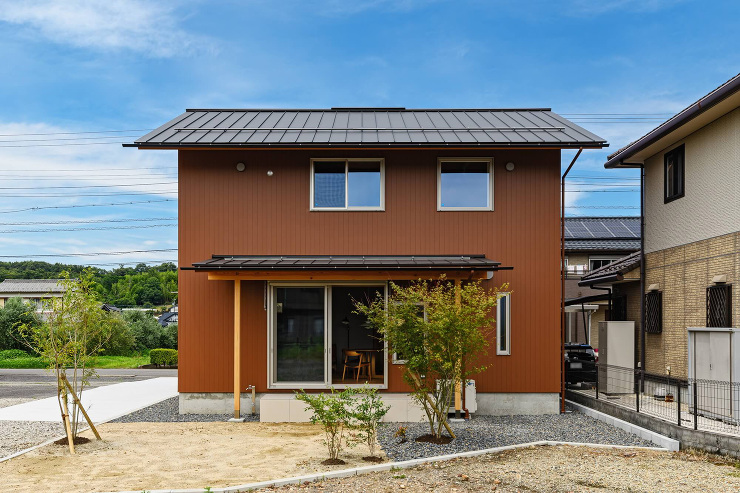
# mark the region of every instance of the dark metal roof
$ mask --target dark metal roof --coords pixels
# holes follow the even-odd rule
[[[598,301],[603,301],[608,300],[610,296],[608,292],[601,294],[571,298],[565,300],[565,306],[581,305],[582,304]]]
[[[583,276],[579,282],[579,286],[586,286],[596,284],[600,282],[611,282],[621,280],[621,276],[640,266],[640,252],[638,251],[624,257],[592,271],[587,275]]]
[[[283,256],[238,256],[215,255],[210,259],[194,263],[191,269],[204,271],[219,270],[332,270],[336,269],[347,270],[397,270],[416,269],[449,270],[461,269],[468,270],[501,270],[506,268],[500,267],[500,263],[486,258],[482,255],[432,256]]]
[[[313,146],[368,147],[433,147],[444,146],[467,147],[554,147],[561,148],[584,147],[599,148],[608,146],[605,140],[547,109],[420,109],[390,108],[335,108],[331,109],[191,109],[127,146],[145,148],[159,148],[209,147],[218,148],[247,147],[309,147]]]
[[[630,165],[629,161],[635,154],[661,139],[729,97],[740,90],[740,74],[738,74],[708,94],[686,108],[642,137],[611,154],[604,166],[608,168],[623,167],[635,167],[635,165]]]
[[[565,248],[567,252],[588,251],[611,251],[622,252],[638,250],[640,249],[640,239],[634,240],[613,239],[611,240],[565,240]]]

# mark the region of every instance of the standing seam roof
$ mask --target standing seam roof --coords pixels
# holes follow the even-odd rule
[[[448,145],[478,147],[486,146],[604,147],[609,146],[604,139],[565,119],[548,109],[407,109],[370,108],[320,110],[298,109],[289,110],[247,109],[238,110],[226,109],[191,109],[127,146],[142,147],[201,147],[294,146],[329,145],[377,147],[394,146],[444,146]]]

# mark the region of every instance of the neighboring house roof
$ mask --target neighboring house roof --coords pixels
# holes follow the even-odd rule
[[[158,318],[158,323],[163,326],[167,326],[171,323],[177,323],[178,318],[178,312],[163,312]]]
[[[608,160],[605,164],[605,168],[630,167],[636,167],[646,159],[673,143],[740,106],[740,73],[722,85],[683,110],[642,137],[615,152],[608,156]]]
[[[599,148],[609,146],[604,139],[547,109],[416,109],[394,108],[334,108],[330,109],[191,109],[132,143],[123,146],[146,148],[172,148],[195,147],[221,148],[242,147],[309,147],[313,146],[366,147],[434,147],[454,145],[458,147],[514,147]]]
[[[636,216],[628,216],[624,217],[570,217],[565,219],[565,251],[625,251],[636,250],[640,248],[640,218]]]
[[[102,310],[109,312],[121,312],[122,310],[116,306],[105,303],[101,307]]]
[[[6,279],[0,283],[0,294],[29,293],[62,293],[66,290],[61,283],[64,280],[54,279]]]
[[[640,266],[640,252],[638,251],[624,257],[592,271],[587,275],[583,276],[579,282],[579,286],[587,286],[599,283],[606,283],[621,280],[624,275],[629,272]]]
[[[500,263],[486,258],[482,255],[434,256],[274,256],[235,256],[215,255],[210,259],[194,263],[191,270],[330,270],[338,269],[345,270],[359,270],[363,269],[376,270],[432,269],[443,270],[457,269],[478,270],[501,270]]]

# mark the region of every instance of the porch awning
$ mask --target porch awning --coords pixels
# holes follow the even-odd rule
[[[403,278],[411,278],[448,273],[458,277],[469,275],[476,278],[482,278],[489,272],[500,270],[509,270],[513,267],[502,267],[499,262],[487,258],[483,255],[450,255],[378,256],[356,255],[334,256],[247,256],[213,255],[211,259],[195,263],[182,269],[209,272],[214,277],[227,271],[244,279],[263,273],[265,278],[272,278],[279,273],[286,275],[314,275],[324,273],[331,273],[345,275],[353,273],[386,277],[399,275]]]

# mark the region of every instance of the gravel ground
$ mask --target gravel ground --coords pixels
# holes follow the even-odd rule
[[[447,445],[414,442],[416,437],[429,433],[428,423],[401,423],[383,424],[379,430],[379,441],[383,449],[392,460],[397,461],[455,453],[544,440],[655,447],[653,443],[574,410],[564,415],[523,416],[477,416],[466,422],[450,424],[458,437]],[[407,442],[401,443],[394,435],[400,425],[407,426]]]
[[[178,407],[178,397],[172,397],[161,402],[113,420],[110,422],[117,423],[154,422],[213,422],[226,421],[232,417],[232,414],[179,414]],[[259,421],[259,415],[252,416],[247,412],[241,412],[246,421]]]
[[[7,407],[15,405],[24,403],[35,399],[32,398],[14,397],[12,398],[0,398],[0,408]]]
[[[280,491],[312,491],[333,492],[360,491],[365,493],[406,491],[413,492],[442,492],[475,491],[519,492],[524,491],[551,492],[684,492],[688,491],[719,492],[740,491],[740,464],[715,459],[710,456],[642,450],[606,449],[566,446],[545,446],[509,451],[477,457],[423,465],[414,468],[362,475],[294,486],[287,486],[276,489]]]
[[[15,453],[43,442],[56,436],[63,435],[65,432],[60,422],[20,421],[0,421],[0,458],[6,457]]]

